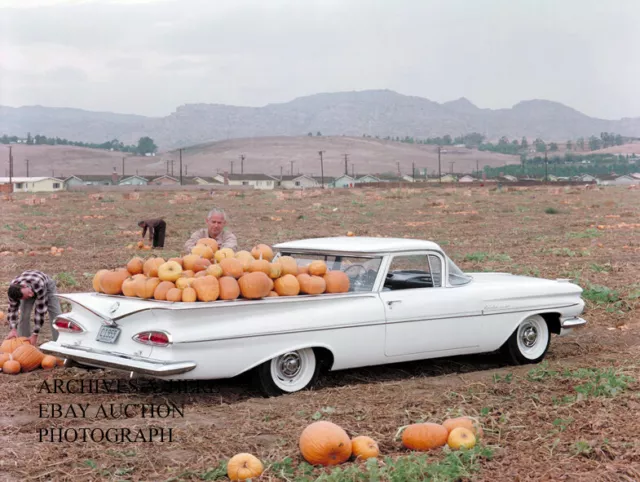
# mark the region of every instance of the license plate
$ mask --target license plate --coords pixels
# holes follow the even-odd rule
[[[104,325],[100,329],[98,334],[96,340],[100,342],[113,344],[117,339],[120,333],[120,329],[118,328]]]

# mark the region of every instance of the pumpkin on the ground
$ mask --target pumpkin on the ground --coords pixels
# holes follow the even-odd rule
[[[330,466],[339,464],[348,460],[352,454],[352,443],[347,433],[340,426],[328,421],[318,421],[307,426],[303,431],[300,437],[299,446],[301,452],[305,460],[312,465],[317,465]]]
[[[278,278],[274,282],[274,289],[278,294],[280,296],[294,296],[299,294],[300,290],[300,285],[295,275],[290,274],[286,274]]]
[[[22,371],[28,372],[40,367],[42,361],[45,355],[37,348],[29,344],[23,344],[14,350],[12,354],[13,358],[20,364]]]
[[[434,423],[417,423],[409,425],[405,428],[402,434],[402,442],[405,447],[413,450],[424,451],[444,446],[447,442],[449,431],[442,425]]]
[[[442,425],[450,432],[456,428],[459,427],[467,428],[468,430],[472,431],[474,435],[478,438],[483,435],[483,431],[481,425],[475,420],[469,417],[458,417],[456,418],[451,418],[444,421]]]
[[[245,480],[259,477],[264,472],[264,467],[261,461],[256,457],[248,453],[239,453],[232,457],[227,463],[227,475],[231,481],[245,481]]]
[[[352,439],[352,455],[358,460],[365,460],[371,458],[377,458],[379,455],[379,447],[376,441],[371,438],[367,436],[359,436]]]
[[[21,367],[20,363],[15,360],[8,360],[3,363],[2,368],[3,373],[10,374],[16,374],[20,372],[21,371]]]
[[[462,448],[470,449],[474,447],[476,442],[476,438],[472,431],[466,428],[462,427],[456,427],[449,433],[447,443],[450,448],[454,450],[458,450]]]
[[[344,293],[349,291],[350,282],[348,276],[344,272],[337,270],[333,271],[327,271],[323,277],[325,281],[326,285],[325,293]]]
[[[30,344],[29,338],[25,337],[18,337],[7,340],[4,340],[0,346],[0,350],[4,353],[11,353],[22,344]]]
[[[56,357],[52,355],[45,355],[42,360],[41,363],[41,367],[46,370],[55,368],[58,364],[58,361]]]
[[[244,298],[251,299],[258,299],[266,297],[271,290],[271,280],[265,273],[258,271],[259,272],[247,273],[239,278],[238,282],[241,294]]]
[[[11,359],[12,359],[12,357],[10,353],[4,353],[0,354],[0,369],[4,363],[5,362]]]

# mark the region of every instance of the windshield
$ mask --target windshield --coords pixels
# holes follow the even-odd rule
[[[380,266],[382,261],[382,257],[364,257],[299,253],[294,253],[282,251],[277,253],[273,260],[276,261],[281,256],[292,256],[300,267],[308,266],[312,261],[319,260],[325,261],[328,270],[339,270],[344,272],[348,275],[350,282],[349,292],[371,292],[378,274]]]
[[[472,279],[469,275],[467,275],[461,271],[454,262],[447,256],[446,258],[447,262],[448,270],[448,276],[449,284],[453,286],[457,286],[462,285],[469,283]]]

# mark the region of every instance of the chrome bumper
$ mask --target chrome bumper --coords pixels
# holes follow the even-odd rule
[[[55,342],[48,342],[38,347],[42,352],[75,361],[81,364],[102,368],[106,368],[154,376],[168,376],[182,374],[192,370],[198,365],[191,361],[177,362],[158,360],[82,347],[63,344],[59,345]]]
[[[574,328],[585,325],[588,322],[582,318],[578,317],[569,317],[560,320],[561,324],[561,328],[560,335],[561,336],[565,335],[571,332]]]

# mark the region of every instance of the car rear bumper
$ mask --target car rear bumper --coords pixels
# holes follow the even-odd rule
[[[196,368],[197,364],[192,361],[184,361],[180,362],[151,359],[137,356],[63,344],[59,345],[55,342],[48,342],[38,347],[42,352],[75,361],[81,364],[124,371],[153,376],[168,376],[186,373]]]

